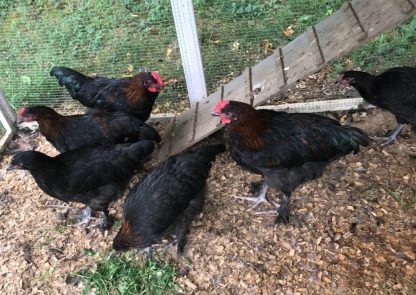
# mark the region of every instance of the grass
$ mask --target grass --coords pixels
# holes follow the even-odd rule
[[[416,203],[416,190],[415,188],[411,188],[411,192],[408,194],[403,195],[397,192],[395,188],[391,188],[385,185],[380,184],[376,184],[369,187],[368,190],[374,189],[375,188],[376,190],[380,189],[384,190],[387,194],[389,196],[393,199],[399,204],[401,208],[407,209],[411,209]]]
[[[42,103],[57,107],[69,95],[47,74],[53,65],[64,65],[78,69],[88,74],[95,73],[111,76],[131,75],[144,66],[159,70],[164,77],[179,79],[178,89],[169,89],[160,99],[180,100],[186,96],[186,88],[169,0],[127,0],[117,1],[95,0],[76,0],[72,1],[42,0],[37,1],[22,0],[18,1],[0,1],[0,87],[4,88],[9,99],[15,107],[25,104]],[[208,90],[212,92],[221,82],[240,73],[245,67],[253,65],[268,55],[265,44],[274,49],[291,41],[308,27],[329,15],[340,7],[344,0],[194,0],[201,50]],[[367,70],[382,69],[399,64],[414,63],[416,30],[416,17],[411,21],[378,38],[351,54],[350,59],[353,64]],[[344,69],[344,61],[335,64],[335,69]],[[289,25],[294,32],[286,33]]]
[[[95,268],[91,270],[84,270],[77,273],[76,275],[83,279],[85,284],[83,294],[88,294],[94,288],[95,294],[117,294],[121,295],[138,294],[175,294],[180,290],[175,281],[176,273],[174,266],[160,261],[144,259],[138,266],[129,254],[116,255],[114,252],[110,252],[102,260],[98,262]]]

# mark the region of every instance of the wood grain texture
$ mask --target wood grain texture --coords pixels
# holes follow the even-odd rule
[[[332,60],[348,52],[353,48],[358,46],[361,38],[365,37],[366,33],[362,31],[349,5],[345,4],[342,8],[315,26],[317,35],[319,36],[321,47],[326,60]]]
[[[199,140],[204,138],[210,134],[221,128],[221,124],[219,118],[220,117],[215,117],[211,115],[213,111],[215,105],[221,98],[221,87],[217,91],[212,94],[206,99],[200,103],[200,107],[198,113],[196,117],[196,125],[195,140]]]
[[[271,55],[256,65],[252,67],[252,78],[253,98],[254,100],[253,105],[255,106],[260,104],[270,97],[276,94],[276,89],[280,89],[285,86],[285,82],[283,76],[283,70],[281,67],[279,51],[277,49],[276,52]]]
[[[237,77],[226,84],[224,86],[224,98],[231,100],[239,101],[250,104],[250,93],[245,84],[245,77],[248,73],[243,73],[243,74]]]
[[[282,48],[283,57],[285,69],[284,70],[286,74],[287,78],[287,84],[291,84],[296,82],[307,75],[314,73],[319,66],[323,64],[317,43],[312,28],[308,28],[306,32],[299,36],[294,40]]]
[[[408,0],[373,0],[369,1],[357,0],[352,0],[351,4],[356,12],[365,30],[368,34],[368,38],[370,39],[378,35],[398,22],[398,20],[403,20],[410,16],[411,12],[414,8]]]

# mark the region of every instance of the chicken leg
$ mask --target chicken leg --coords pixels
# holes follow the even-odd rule
[[[111,228],[111,227],[114,223],[114,217],[110,216],[108,209],[104,209],[106,210],[103,210],[103,215],[102,222],[96,226],[102,231],[103,231],[107,229]]]
[[[266,195],[268,190],[268,187],[266,183],[264,181],[259,191],[251,197],[247,197],[233,196],[238,199],[245,200],[252,202],[254,202],[254,204],[253,206],[248,209],[251,210],[252,210],[262,203],[265,203],[270,204],[269,200],[268,200]]]
[[[405,126],[407,124],[401,123],[393,130],[392,130],[390,135],[386,137],[382,138],[385,140],[382,144],[382,146],[388,145],[389,144],[394,141],[397,141],[397,137]]]
[[[287,224],[289,221],[289,210],[290,194],[288,194],[282,193],[283,195],[282,201],[280,205],[273,203],[275,204],[277,208],[272,210],[264,211],[254,213],[257,215],[278,215],[276,219],[276,223],[280,223]]]
[[[83,209],[79,209],[77,212],[77,215],[79,222],[76,223],[71,225],[72,226],[79,226],[84,224],[88,225],[92,217],[92,209],[89,207],[87,207]]]
[[[283,193],[282,203],[281,204],[279,208],[277,208],[277,211],[278,215],[276,219],[276,223],[280,223],[287,224],[289,221],[289,210],[290,194],[287,194]]]

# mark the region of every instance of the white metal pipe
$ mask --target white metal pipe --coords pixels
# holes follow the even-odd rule
[[[0,121],[6,131],[6,132],[0,139],[0,152],[4,151],[5,148],[8,143],[12,138],[14,134],[13,123],[14,122],[10,122],[11,118],[7,118],[6,116],[7,114],[11,114],[11,110],[7,108],[9,107],[9,106],[4,95],[2,91],[0,91],[0,100],[3,100],[0,104],[1,108],[0,109]],[[11,115],[8,116],[11,117]]]
[[[181,54],[182,64],[184,71],[190,103],[193,104],[207,97],[206,85],[199,44],[195,17],[192,0],[171,0],[172,11],[175,23],[176,32]]]

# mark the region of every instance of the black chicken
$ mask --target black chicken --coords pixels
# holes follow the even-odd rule
[[[142,72],[131,78],[120,78],[90,77],[82,74],[74,70],[64,67],[54,67],[50,72],[50,76],[55,76],[61,86],[65,86],[73,99],[75,99],[88,108],[100,109],[110,111],[120,111],[131,114],[145,121],[149,118],[152,108],[161,88],[167,85],[170,82],[164,82],[156,71],[148,72]]]
[[[182,252],[186,242],[186,231],[195,215],[201,212],[206,190],[206,181],[212,162],[217,154],[225,151],[225,145],[213,145],[186,152],[176,156],[171,157],[150,173],[128,193],[124,203],[124,220],[120,230],[114,240],[113,245],[114,250],[125,250],[132,247],[144,248],[152,245],[168,234],[175,235],[178,243],[178,252]]]
[[[283,194],[283,201],[278,210],[277,223],[287,223],[289,218],[289,198],[296,187],[305,182],[320,177],[325,167],[333,160],[351,152],[358,153],[360,145],[365,146],[369,144],[369,137],[360,129],[341,125],[336,121],[323,116],[312,114],[291,114],[266,110],[257,110],[245,103],[234,101],[229,101],[224,99],[217,103],[213,115],[219,116],[222,123],[226,124],[224,136],[231,156],[238,164],[255,173],[263,175],[264,179],[260,192],[253,197],[243,198],[255,202],[253,208],[262,202],[267,201],[266,194],[269,186],[280,190]]]
[[[137,143],[105,146],[71,150],[55,157],[50,157],[40,152],[34,151],[26,151],[18,153],[12,160],[8,170],[17,169],[29,170],[40,188],[49,195],[66,202],[72,201],[85,204],[94,211],[100,211],[104,212],[103,228],[107,227],[109,214],[108,209],[110,202],[114,201],[122,195],[134,173],[152,152],[155,144],[151,141],[142,141]],[[82,223],[86,223],[90,216],[86,216]]]
[[[390,112],[395,115],[398,125],[385,139],[384,145],[393,142],[406,124],[410,124],[416,128],[416,68],[412,67],[397,67],[388,70],[381,74],[376,76],[365,72],[357,71],[347,71],[339,74],[338,83],[347,86],[352,86],[358,91],[365,101]]]
[[[39,123],[39,132],[46,137],[58,151],[63,152],[78,148],[107,144],[113,144],[135,142],[142,140],[153,140],[160,143],[160,137],[157,131],[152,127],[135,117],[125,113],[119,112],[111,112],[103,111],[92,114],[65,116],[61,115],[51,108],[44,106],[34,106],[32,107],[20,108],[17,113],[17,122],[23,121],[27,122],[36,121]]]

